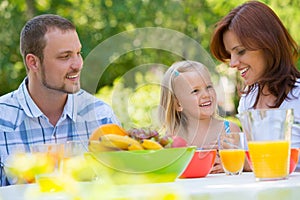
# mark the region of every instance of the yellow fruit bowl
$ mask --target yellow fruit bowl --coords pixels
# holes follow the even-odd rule
[[[173,182],[182,172],[186,168],[194,153],[196,147],[184,147],[180,148],[168,148],[157,150],[148,150],[126,151],[95,152],[89,152],[85,153],[85,157],[88,163],[90,163],[99,180],[105,183],[118,184],[136,184],[143,183],[166,182]]]

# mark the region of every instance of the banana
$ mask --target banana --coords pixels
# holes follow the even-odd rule
[[[97,152],[112,151],[117,151],[120,149],[116,148],[104,146],[101,142],[100,144],[100,141],[92,140],[90,142],[89,140],[88,150],[91,152]]]
[[[142,145],[139,143],[133,143],[128,146],[128,150],[132,151],[133,150],[143,150],[144,149]]]
[[[104,124],[98,127],[98,128],[94,130],[90,136],[89,140],[99,140],[99,136],[100,137],[103,135],[110,134],[114,134],[124,136],[129,134],[123,128],[116,124]]]
[[[128,150],[128,148],[129,146],[134,144],[139,145],[139,142],[134,139],[129,137],[130,136],[122,136],[114,134],[106,134],[108,135],[104,135],[99,138],[100,143],[107,147],[114,148],[118,148],[124,150]]]
[[[157,142],[149,139],[145,139],[142,141],[142,145],[145,149],[152,150],[156,150],[163,149],[163,146]]]

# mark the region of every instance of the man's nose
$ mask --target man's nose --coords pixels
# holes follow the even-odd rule
[[[72,64],[72,68],[75,69],[80,69],[78,70],[82,69],[83,65],[83,60],[81,55],[79,55],[75,57]]]

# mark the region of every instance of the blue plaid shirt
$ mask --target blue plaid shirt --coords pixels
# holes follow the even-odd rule
[[[62,114],[56,125],[54,126],[50,123],[48,119],[41,111],[33,101],[29,94],[26,86],[27,78],[25,78],[19,88],[15,91],[0,97],[0,148],[1,170],[0,174],[1,178],[1,186],[9,185],[3,169],[7,157],[16,146],[21,146],[28,152],[31,144],[44,143],[63,143],[69,140],[87,140],[92,132],[102,124],[113,123],[119,124],[119,122],[112,110],[110,106],[83,90],[81,90],[75,94],[69,94],[67,101]]]

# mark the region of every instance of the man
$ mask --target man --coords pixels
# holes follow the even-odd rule
[[[96,128],[102,124],[113,123],[119,124],[118,120],[110,107],[106,104],[80,88],[80,74],[83,64],[83,60],[81,54],[81,44],[74,25],[66,19],[56,15],[47,14],[35,17],[27,22],[21,31],[20,42],[20,48],[27,71],[27,76],[17,90],[0,97],[0,132],[1,180],[1,186],[9,184],[4,174],[3,165],[7,157],[13,149],[20,146],[28,151],[31,144],[42,143],[63,143],[68,140],[87,140],[89,136]]]

